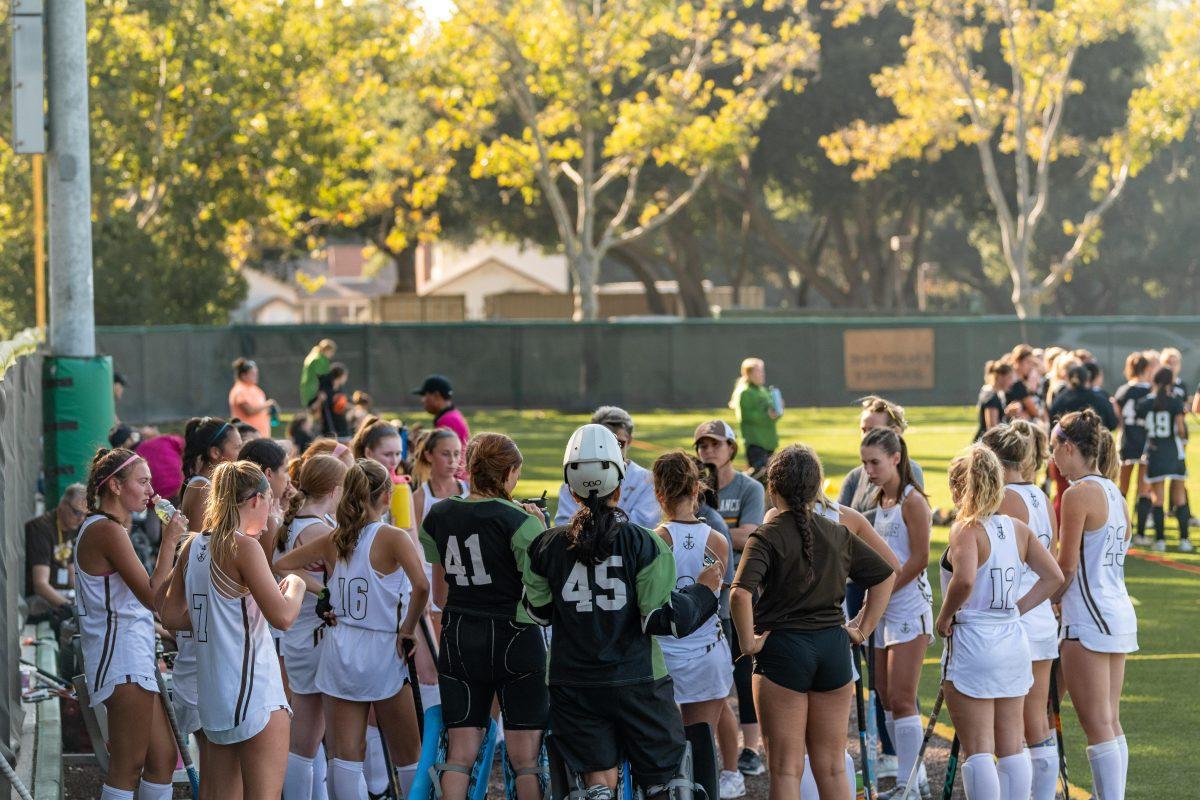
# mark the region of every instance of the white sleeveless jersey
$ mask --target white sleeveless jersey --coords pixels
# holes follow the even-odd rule
[[[252,713],[288,707],[278,660],[264,616],[249,592],[233,599],[222,595],[213,584],[212,572],[219,569],[209,556],[210,536],[197,536],[190,547],[185,583],[197,659],[199,696],[205,701],[197,704],[202,727],[207,731],[228,731],[245,723]]]
[[[704,567],[704,555],[710,529],[706,522],[686,523],[670,521],[664,524],[671,536],[671,545],[676,567],[676,590],[695,584]],[[697,630],[685,637],[661,636],[657,638],[664,655],[679,656],[710,650],[722,636],[719,619],[714,615]]]
[[[1106,635],[1124,635],[1137,633],[1136,615],[1125,586],[1124,575],[1124,561],[1129,546],[1124,501],[1113,482],[1103,477],[1091,475],[1080,480],[1098,484],[1104,491],[1107,502],[1107,519],[1101,527],[1083,534],[1078,568],[1062,598],[1062,623],[1064,628],[1073,627],[1093,628]]]
[[[334,565],[329,578],[332,606],[338,620],[333,632],[342,627],[363,629],[396,635],[401,618],[400,601],[410,588],[409,580],[401,567],[388,575],[379,575],[371,565],[370,554],[374,540],[382,522],[369,523],[362,529],[357,543],[348,560],[340,560]]]
[[[1037,542],[1049,551],[1053,538],[1053,532],[1050,515],[1051,511],[1050,502],[1039,486],[1026,483],[1013,483],[1006,486],[1020,497],[1027,508],[1028,526],[1035,535]],[[1057,639],[1058,631],[1058,622],[1054,615],[1050,600],[1047,600],[1022,616],[1021,620],[1031,641]],[[1018,598],[1029,592],[1038,580],[1037,574],[1026,564],[1022,566]]]
[[[813,509],[813,513],[837,524],[841,524],[841,506],[837,503],[827,500],[823,498],[819,498],[814,505]]]
[[[153,680],[156,673],[156,637],[152,612],[142,604],[117,572],[101,575],[89,575],[79,565],[80,546],[87,529],[98,520],[107,519],[104,515],[96,514],[88,517],[79,528],[75,543],[76,600],[78,608],[81,644],[89,690],[95,699],[102,687],[136,676]]]
[[[280,632],[279,639],[296,646],[316,647],[318,642],[314,640],[314,633],[323,622],[315,611],[317,600],[316,595],[306,591],[303,596],[302,603],[298,618],[288,630]],[[272,560],[276,561],[281,557],[294,549],[298,538],[303,531],[312,525],[321,522],[332,524],[327,518],[313,516],[295,517],[285,533],[286,539],[283,552],[276,550]],[[323,580],[324,572],[309,572],[311,576],[319,582]]]
[[[177,654],[173,667],[173,693],[181,702],[194,707],[197,701],[197,666],[193,635],[190,631],[176,632]],[[189,479],[184,490],[195,485],[206,486],[211,485],[210,479],[201,475],[196,475]]]
[[[893,592],[884,616],[895,621],[905,621],[919,617],[932,609],[932,593],[925,573],[923,570],[915,579]],[[903,501],[915,490],[911,485],[905,489],[899,503],[888,508],[880,507],[876,510],[875,529],[883,538],[902,564],[912,555],[908,529],[902,514]]]
[[[1020,595],[1019,588],[1020,574],[1023,566],[1012,519],[1002,515],[996,515],[980,522],[989,540],[990,552],[988,559],[978,567],[971,594],[956,613],[954,619],[956,625],[992,625],[1016,622],[1020,616],[1016,605]],[[952,576],[944,557],[940,566],[941,587],[944,594]]]
[[[428,481],[419,487],[414,494],[414,499],[416,495],[422,496],[424,501],[422,507],[419,520],[417,521],[418,527],[422,524],[433,506],[449,497],[438,498],[432,495]],[[469,487],[462,481],[456,481],[459,488],[459,492],[453,496],[461,498],[466,498],[469,494]]]

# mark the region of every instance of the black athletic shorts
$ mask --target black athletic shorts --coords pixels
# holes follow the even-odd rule
[[[765,469],[768,465],[770,459],[774,452],[757,445],[747,445],[747,461],[749,466],[754,470]]]
[[[629,760],[635,781],[644,788],[664,784],[676,775],[683,755],[685,737],[680,712],[674,701],[672,680],[669,676],[653,682],[599,687],[550,686],[551,728],[560,753],[569,768],[576,772],[597,772],[617,767],[622,756]]]
[[[763,675],[774,683],[797,692],[825,692],[839,689],[853,680],[849,634],[840,626],[813,631],[778,629],[769,634],[755,660],[755,673]]]
[[[448,611],[444,613],[438,665],[443,721],[446,728],[465,727],[487,728],[494,698],[498,696],[506,728],[517,730],[540,730],[546,728],[549,714],[546,680],[546,649],[540,626],[515,622],[511,620],[480,617]]]

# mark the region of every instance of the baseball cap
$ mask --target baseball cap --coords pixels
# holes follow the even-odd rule
[[[713,420],[701,424],[696,428],[694,436],[694,445],[699,443],[703,438],[711,438],[721,441],[736,442],[736,435],[733,430],[727,423],[722,420]]]
[[[440,375],[434,374],[427,376],[420,388],[412,390],[414,395],[423,395],[431,393],[438,393],[446,397],[450,397],[454,394],[451,384],[447,378]]]

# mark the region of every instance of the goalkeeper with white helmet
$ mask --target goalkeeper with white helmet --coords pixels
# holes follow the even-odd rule
[[[685,636],[716,612],[722,566],[715,563],[704,570],[696,584],[674,592],[676,576],[671,550],[661,538],[629,521],[618,505],[624,463],[616,436],[604,425],[588,424],[575,431],[564,455],[564,478],[580,506],[568,524],[545,531],[529,546],[530,566],[524,573],[526,607],[534,621],[553,626],[549,671],[551,725],[559,753],[571,771],[581,774],[590,800],[607,800],[613,796],[621,756],[628,758],[634,776],[648,798],[665,795],[683,757],[685,745],[683,725],[660,649],[652,634]]]

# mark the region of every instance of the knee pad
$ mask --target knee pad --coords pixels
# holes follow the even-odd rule
[[[702,787],[698,787],[694,782],[693,775],[693,759],[691,743],[685,741],[682,757],[675,776],[666,783],[646,788],[644,793],[647,799],[662,798],[666,800],[694,800],[697,794],[704,796],[706,794]],[[716,798],[708,798],[708,800],[719,800]]]

